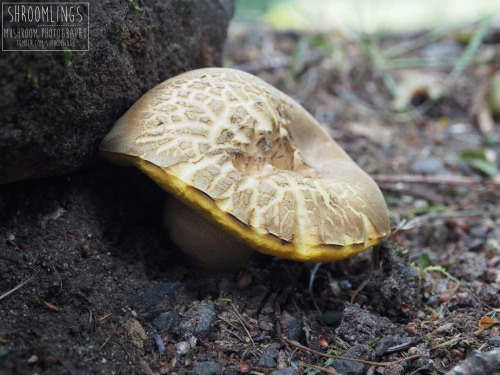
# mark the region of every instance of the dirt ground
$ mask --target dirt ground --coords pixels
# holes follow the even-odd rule
[[[394,234],[380,249],[380,263],[367,284],[350,302],[355,290],[369,277],[371,253],[366,252],[346,261],[318,266],[271,258],[256,253],[245,268],[236,272],[216,272],[192,268],[185,264],[160,227],[165,194],[138,171],[102,163],[75,174],[0,186],[0,374],[233,374],[244,373],[263,374],[325,373],[337,374],[443,374],[476,350],[483,370],[466,374],[493,374],[499,371],[500,359],[487,356],[500,347],[500,325],[495,316],[500,310],[500,227],[498,165],[500,146],[499,123],[487,101],[488,86],[500,62],[499,32],[490,28],[475,50],[472,42],[479,25],[431,39],[426,33],[350,41],[339,34],[310,34],[272,31],[233,24],[226,49],[226,64],[254,73],[297,99],[324,125],[355,161],[378,181],[389,207]],[[474,52],[462,67],[459,62],[468,48]],[[331,358],[327,355],[361,359],[364,363]]]

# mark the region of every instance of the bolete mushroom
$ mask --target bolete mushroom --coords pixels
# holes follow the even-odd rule
[[[230,268],[246,261],[251,252],[249,247],[266,254],[301,261],[326,262],[344,259],[377,244],[389,234],[389,219],[384,199],[376,183],[351,159],[306,110],[290,97],[255,76],[238,70],[219,68],[206,68],[183,73],[160,84],[141,97],[117,122],[102,142],[100,148],[103,157],[119,164],[136,166],[183,204],[169,202],[165,222],[175,243],[205,267]]]

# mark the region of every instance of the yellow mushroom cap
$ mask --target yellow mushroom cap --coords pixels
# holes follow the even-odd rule
[[[389,219],[384,199],[376,183],[347,155],[306,110],[291,98],[255,76],[238,70],[219,68],[207,68],[187,72],[163,82],[144,95],[117,122],[100,146],[102,156],[116,163],[137,166],[164,189],[214,223],[259,252],[293,260],[321,262],[335,261],[349,257],[378,243],[389,234]]]

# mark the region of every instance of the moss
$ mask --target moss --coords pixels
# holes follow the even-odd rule
[[[28,69],[26,74],[27,80],[33,87],[38,87],[38,78],[34,75],[32,71]]]
[[[70,49],[64,48],[62,51],[62,56],[64,64],[67,67],[65,68],[70,68],[72,65],[71,59],[72,55],[72,51]]]

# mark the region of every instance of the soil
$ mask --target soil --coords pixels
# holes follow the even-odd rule
[[[347,374],[437,374],[446,372],[476,350],[485,374],[498,372],[498,360],[484,360],[500,344],[500,327],[494,316],[500,307],[500,189],[493,178],[484,177],[474,164],[464,157],[463,150],[487,150],[486,155],[499,155],[499,123],[484,106],[488,77],[495,69],[495,62],[466,67],[441,98],[431,101],[433,87],[443,82],[456,65],[415,68],[433,83],[405,90],[407,69],[382,68],[365,49],[369,46],[384,49],[416,40],[423,35],[390,36],[373,41],[350,41],[338,34],[314,34],[272,31],[233,25],[226,50],[226,63],[253,72],[299,100],[325,126],[351,157],[379,182],[391,212],[394,235],[378,249],[379,261],[370,278],[371,251],[338,263],[317,265],[283,260],[255,253],[245,268],[234,272],[217,272],[189,267],[162,231],[161,222],[165,193],[137,171],[103,163],[73,174],[0,186],[0,374],[210,374],[319,372]],[[407,52],[403,56],[430,59],[439,53],[459,59],[466,47],[456,32]],[[491,29],[474,57],[498,56],[499,46]],[[390,77],[399,89],[398,100],[406,100],[410,111],[396,111],[387,85]],[[327,354],[370,361],[365,363],[329,358]],[[422,179],[432,177],[433,183],[409,183],[410,177]],[[396,176],[396,183],[383,178],[387,174]],[[491,119],[492,129],[485,126],[484,117]],[[354,292],[369,278],[368,282],[358,293]],[[424,111],[420,104],[432,104]]]

